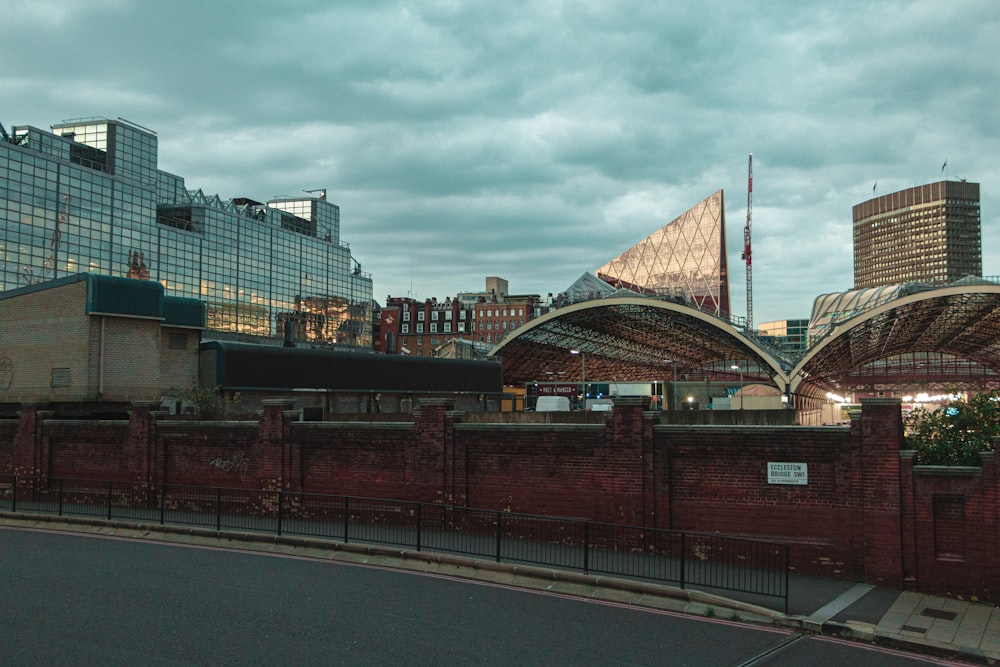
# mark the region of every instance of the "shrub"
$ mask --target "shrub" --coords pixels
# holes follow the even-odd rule
[[[199,418],[203,420],[223,420],[241,414],[239,393],[222,393],[219,386],[211,387],[194,386],[183,390],[171,390],[170,394],[179,398],[186,404],[193,405]]]
[[[979,454],[984,451],[994,451],[993,438],[1000,435],[1000,394],[994,392],[975,394],[966,401],[958,400],[934,411],[914,410],[908,418],[906,441],[909,448],[917,451],[916,463],[927,465],[981,466]]]

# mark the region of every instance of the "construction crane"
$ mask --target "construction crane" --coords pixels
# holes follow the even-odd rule
[[[746,295],[747,301],[746,328],[747,334],[752,334],[754,330],[753,325],[753,308],[752,275],[751,231],[752,209],[752,190],[753,186],[752,165],[752,154],[750,152],[748,166],[748,185],[747,204],[746,223],[744,231],[744,248],[742,256],[746,266]]]

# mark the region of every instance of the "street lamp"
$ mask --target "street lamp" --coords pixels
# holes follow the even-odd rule
[[[731,367],[732,370],[738,370],[740,377],[740,387],[739,391],[740,399],[740,410],[743,411],[743,402],[744,398],[742,394],[743,386],[743,374],[742,367],[734,364]]]
[[[570,354],[579,355],[581,359],[581,381],[586,383],[585,352],[577,349],[570,350]]]
[[[585,409],[587,396],[586,377],[585,352],[577,349],[571,349],[570,352],[573,355],[579,355],[581,359],[581,378],[582,390],[581,394],[582,398],[581,404]]]
[[[677,381],[677,374],[676,361],[671,359],[665,359],[664,362],[672,364],[673,378],[671,394],[671,399],[669,407],[669,411],[675,411],[676,407],[677,391],[676,387]]]

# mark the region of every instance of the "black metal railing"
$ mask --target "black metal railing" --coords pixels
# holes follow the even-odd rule
[[[787,544],[714,534],[693,533],[419,502],[281,491],[0,475],[0,511],[41,513],[202,527],[218,531],[233,530],[377,544],[464,555],[503,562],[519,562],[679,585],[738,592],[781,599],[788,613],[789,551]]]

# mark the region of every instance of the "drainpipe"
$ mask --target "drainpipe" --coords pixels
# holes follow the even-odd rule
[[[104,385],[104,374],[105,352],[105,316],[101,314],[100,319],[99,348],[98,371],[98,399],[103,401]]]

